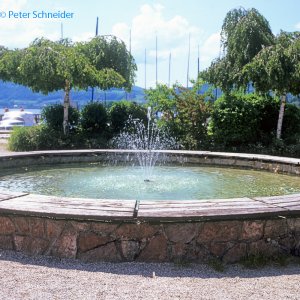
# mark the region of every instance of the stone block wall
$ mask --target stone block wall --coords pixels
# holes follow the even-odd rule
[[[262,254],[268,256],[275,256],[279,254],[288,254],[300,256],[300,218],[257,220],[207,221],[191,223],[107,223],[92,221],[59,220],[46,218],[10,215],[0,215],[0,249],[20,251],[32,255],[49,255],[64,258],[77,258],[87,262],[102,261],[111,261],[115,262],[128,261],[161,262],[181,261],[188,262],[205,262],[212,258],[217,258],[226,263],[234,263],[251,254]]]

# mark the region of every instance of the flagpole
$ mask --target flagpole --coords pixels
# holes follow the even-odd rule
[[[197,74],[199,77],[200,69],[200,61],[199,48],[199,44],[198,47],[198,52],[197,67]]]
[[[147,51],[145,47],[145,53],[144,62],[145,68],[144,73],[145,71],[144,76],[145,80],[144,85],[145,91],[147,87],[147,71],[146,73],[147,69]]]
[[[198,46],[198,51],[197,66],[197,81],[199,82],[200,67],[200,60],[199,47],[199,43]],[[198,92],[196,93],[200,94],[200,87],[198,83]]]
[[[131,50],[131,43],[132,45],[131,38],[131,28],[129,31],[129,52],[131,57],[132,48]],[[126,91],[125,90],[126,100],[130,100],[130,91],[129,93]],[[131,61],[130,59],[130,63],[131,65]],[[131,66],[130,64],[130,68],[131,70]]]
[[[96,23],[96,30],[95,35],[97,38],[98,34],[98,23],[99,19],[97,16]]]
[[[97,16],[96,23],[96,28],[95,35],[97,38],[98,34],[98,25],[99,19]],[[91,102],[95,101],[94,100],[94,87],[92,87],[92,97]]]
[[[158,47],[157,34],[156,37],[156,87],[158,83],[158,62],[157,58],[158,52]]]
[[[61,23],[61,40],[63,40],[63,35],[64,37],[63,32],[63,23]]]
[[[131,48],[131,30],[130,28],[129,37],[129,49],[130,55],[132,51]]]
[[[170,51],[169,58],[169,70],[168,83],[168,87],[170,87],[171,75],[171,53]]]
[[[189,42],[188,46],[189,44],[188,49],[188,56],[187,71],[187,81],[186,86],[188,89],[189,85],[189,71],[190,57],[190,33],[189,35]]]

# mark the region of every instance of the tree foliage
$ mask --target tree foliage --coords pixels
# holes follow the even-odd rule
[[[135,70],[135,66],[131,59],[129,64],[128,62],[130,57],[126,51],[124,43],[112,38],[112,42],[108,48],[106,44],[100,44],[98,51],[102,55],[96,56],[98,60],[91,59],[92,54],[96,51],[94,47],[95,41],[83,45],[78,44],[74,45],[70,40],[62,40],[58,42],[54,42],[40,37],[31,43],[28,48],[6,51],[0,58],[0,79],[17,83],[27,86],[36,92],[42,92],[46,94],[53,91],[63,89],[65,90],[64,107],[64,131],[67,132],[68,124],[68,108],[70,104],[70,100],[69,96],[71,88],[87,89],[90,86],[100,87],[102,89],[107,89],[113,87],[130,87],[133,82],[133,75]],[[116,47],[115,53],[112,47]],[[128,67],[124,70],[124,65]]]
[[[208,119],[210,116],[211,108],[210,101],[206,100],[206,95],[202,95],[198,94],[196,86],[192,89],[188,89],[180,86],[174,91],[174,95],[176,106],[176,113],[175,117],[173,121],[173,131],[179,139],[180,142],[183,148],[192,150],[193,149],[205,149],[207,141],[207,131]]]
[[[145,91],[145,96],[148,103],[152,108],[154,112],[155,111],[163,112],[166,114],[174,114],[176,106],[175,98],[174,97],[173,88],[169,88],[167,85],[163,84],[157,84],[155,88],[151,88]]]
[[[105,108],[101,103],[97,102],[91,102],[86,105],[83,108],[81,112],[81,125],[83,130],[88,132],[91,133],[103,133],[105,130],[107,126],[108,118],[107,112]]]
[[[112,105],[109,111],[110,119],[110,124],[112,132],[112,133],[117,134],[125,127],[126,123],[129,119],[130,118],[134,119],[138,119],[146,123],[147,119],[147,111],[145,107],[137,104],[138,103],[126,101],[119,101],[121,102],[117,102]]]
[[[210,109],[209,95],[205,94],[199,95],[198,93],[199,84],[194,84],[194,86],[191,90],[175,84],[171,89],[165,85],[159,85],[155,88],[152,88],[146,92],[148,103],[153,109],[153,111],[161,113],[161,117],[157,121],[158,125],[162,127],[169,132],[171,136],[176,137],[179,143],[186,149],[201,149],[207,140],[206,130],[207,122],[210,113]]]
[[[272,134],[276,126],[277,113],[279,105],[271,96],[262,97],[257,94],[252,94],[246,95],[242,93],[233,93],[230,95],[224,95],[215,102],[212,112],[209,127],[209,133],[214,143],[220,145],[227,147],[236,146],[260,142],[269,142],[273,135]],[[268,141],[266,140],[266,136],[270,137]]]
[[[214,60],[209,68],[200,75],[207,81],[222,88],[223,91],[227,92],[238,87],[243,86],[245,87],[248,83],[244,78],[242,71],[243,66],[250,62],[255,55],[263,48],[273,44],[274,37],[271,31],[268,21],[254,8],[247,10],[239,7],[228,12],[223,22],[221,34],[221,47],[223,51],[223,56]]]
[[[268,22],[257,10],[253,8],[248,10],[241,8],[230,11],[226,16],[223,23],[221,34],[221,38],[223,49],[231,62],[238,66],[242,66],[250,62],[253,57],[263,48],[273,43],[273,35]]]
[[[236,147],[242,147],[246,148],[250,145],[259,144],[267,147],[274,142],[278,117],[278,111],[280,106],[280,102],[279,98],[268,95],[262,95],[255,93],[245,95],[244,93],[235,92],[230,95],[224,95],[217,100],[214,104],[208,129],[209,134],[215,146],[224,146],[225,148]],[[283,124],[283,139],[286,144],[296,143],[300,136],[300,109],[291,104],[287,104],[285,118]]]
[[[272,45],[263,49],[253,58],[251,62],[244,67],[243,73],[246,78],[254,83],[256,90],[265,93],[271,90],[278,93],[280,95],[290,93],[296,95],[300,93],[300,32],[286,33],[288,32],[281,32],[276,38],[274,45]]]
[[[241,87],[245,88],[251,81],[258,92],[267,93],[272,91],[281,96],[281,102],[277,125],[277,138],[281,138],[281,134],[287,93],[300,94],[299,78],[300,80],[300,53],[299,32],[291,33],[282,32],[276,37],[274,37],[267,21],[256,9],[245,10],[241,8],[229,11],[224,20],[222,28],[221,37],[224,56],[214,61],[208,69],[202,73],[202,77],[209,82],[221,87],[224,92],[228,93],[233,90]]]
[[[30,44],[28,48],[12,50],[4,54],[0,62],[0,68],[4,73],[4,81],[12,81],[29,87],[35,92],[41,92],[45,94],[57,90],[64,89],[66,85],[66,80],[70,82],[70,86],[82,89],[86,89],[91,83],[96,84],[100,87],[106,86],[123,85],[124,79],[117,72],[105,70],[98,71],[88,60],[84,55],[78,51],[71,43],[55,42],[42,38],[36,40]]]
[[[252,81],[257,91],[262,92],[268,92],[271,90],[281,96],[281,103],[278,120],[277,129],[277,139],[281,138],[281,134],[287,93],[300,94],[300,33],[298,32],[289,33],[285,32],[281,32],[276,38],[274,44],[261,50],[252,60],[252,61],[245,66],[243,70],[244,77],[249,81]]]
[[[135,76],[135,72],[137,69],[134,59],[131,54],[127,49],[125,43],[114,36],[109,35],[107,36],[98,36],[94,38],[89,42],[79,43],[76,46],[83,55],[88,58],[89,62],[98,70],[109,69],[115,71],[123,77],[125,81],[122,87],[125,87],[129,91],[134,83]],[[107,87],[103,86],[102,89],[106,89],[111,87],[108,81]]]
[[[63,128],[62,127],[63,120],[64,114],[64,108],[62,104],[54,104],[46,106],[42,109],[41,116],[43,121],[44,121],[48,128],[52,130],[61,132]],[[76,109],[70,106],[69,109],[68,113],[69,117],[69,122],[72,127],[78,125],[79,117],[79,111]]]
[[[0,45],[0,59],[4,54],[5,53],[9,50],[5,47]]]

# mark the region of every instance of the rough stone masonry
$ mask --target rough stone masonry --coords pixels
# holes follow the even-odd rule
[[[256,255],[275,256],[283,254],[300,256],[300,218],[287,218],[221,221],[207,221],[191,223],[111,223],[92,221],[59,220],[48,218],[11,215],[1,215],[0,220],[0,249],[20,251],[32,255],[49,255],[64,258],[76,258],[87,262],[104,261],[120,262],[125,261],[160,262],[180,261],[185,262],[204,262],[216,257],[225,263],[235,263],[251,254]]]

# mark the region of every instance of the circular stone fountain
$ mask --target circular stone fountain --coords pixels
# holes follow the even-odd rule
[[[1,189],[0,194],[0,248],[22,251],[32,254],[43,254],[64,257],[74,257],[88,261],[108,260],[113,261],[206,261],[215,257],[225,262],[234,262],[248,255],[260,253],[271,255],[286,253],[296,255],[300,254],[300,194],[294,191],[290,194],[264,197],[260,195],[238,195],[226,200],[222,196],[193,200],[184,194],[181,201],[175,200],[170,195],[166,200],[153,201],[152,197],[139,201],[137,193],[133,187],[127,200],[100,199],[104,197],[73,198],[39,195],[33,192]],[[221,171],[227,171],[224,167],[235,168],[235,177],[242,178],[250,170],[270,171],[262,174],[277,178],[279,173],[291,175],[290,180],[299,183],[300,167],[300,159],[260,155],[186,151],[160,151],[168,165],[180,163],[197,169],[207,165],[214,175],[219,175],[212,166],[221,166]],[[133,164],[137,150],[79,150],[77,151],[53,151],[18,153],[0,156],[1,173],[18,168],[31,170],[33,166],[41,165],[46,169],[52,165],[82,163],[96,165],[116,161],[126,164]],[[147,186],[153,182],[140,182]],[[55,181],[61,181],[58,176]]]

